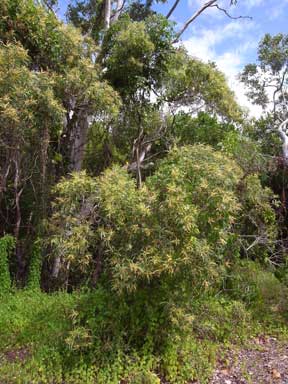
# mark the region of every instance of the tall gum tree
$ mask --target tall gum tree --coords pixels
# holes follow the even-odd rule
[[[288,164],[288,35],[279,34],[274,36],[266,34],[259,45],[258,52],[258,62],[255,64],[250,64],[246,66],[240,76],[241,80],[247,87],[249,96],[254,104],[261,105],[267,118],[267,125],[266,130],[269,132],[277,132],[282,141],[282,154],[286,167]]]

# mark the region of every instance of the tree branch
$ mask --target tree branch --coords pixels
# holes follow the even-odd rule
[[[231,19],[235,19],[233,20],[240,19],[248,19],[252,20],[252,17],[250,16],[241,16],[243,15],[238,16],[234,16],[230,15],[226,9],[222,8],[217,4],[215,4],[210,7],[215,7],[220,11],[224,13],[225,15]]]
[[[105,7],[104,22],[105,30],[108,30],[110,26],[111,10],[111,0],[105,0]]]
[[[191,16],[192,17],[188,19],[182,28],[178,33],[176,36],[176,37],[173,42],[174,43],[178,42],[181,36],[192,22],[202,14],[206,9],[210,7],[218,1],[216,0],[211,0],[206,3]]]
[[[216,7],[218,10],[224,12],[226,16],[232,19],[244,19],[244,18],[248,19],[252,19],[252,17],[248,16],[239,16],[233,17],[235,16],[230,15],[226,9],[222,8],[217,4],[218,0],[209,0],[192,15],[186,22],[180,31],[179,31],[174,40],[173,43],[178,43],[179,39],[181,36],[192,22],[197,18],[208,8]],[[180,0],[176,0],[173,6],[167,15],[166,18],[168,18],[172,12],[173,12],[177,5],[179,1]],[[230,5],[234,5],[238,1],[234,0],[230,0]]]
[[[180,1],[181,0],[176,0],[173,5],[172,8],[171,8],[166,16],[167,19],[169,19],[169,18],[172,14]]]
[[[111,16],[111,23],[113,23],[117,21],[124,7],[126,0],[117,0],[116,10],[115,11],[114,15]]]

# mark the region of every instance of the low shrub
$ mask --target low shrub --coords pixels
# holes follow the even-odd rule
[[[6,235],[1,238],[0,239],[0,294],[6,292],[10,289],[11,285],[11,278],[9,270],[9,259],[8,261],[9,254],[13,249],[15,246],[15,240],[12,236],[8,235]]]
[[[267,315],[268,316],[274,315],[287,316],[288,314],[288,288],[282,283],[278,279],[272,271],[266,270],[259,263],[248,260],[243,260],[232,267],[227,283],[227,291],[230,297],[243,302],[253,309],[253,313],[259,316]]]

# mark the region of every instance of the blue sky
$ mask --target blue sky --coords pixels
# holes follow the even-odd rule
[[[232,89],[234,90],[239,101],[243,106],[249,108],[252,115],[258,115],[262,112],[256,107],[251,105],[245,96],[245,90],[242,84],[237,81],[237,75],[245,65],[250,62],[255,62],[257,55],[257,45],[262,36],[266,33],[275,34],[280,32],[284,33],[288,33],[288,0],[238,0],[237,5],[229,7],[230,0],[219,0],[219,5],[228,10],[231,15],[238,16],[251,16],[252,20],[245,19],[231,20],[223,13],[214,8],[208,10],[195,20],[182,36],[182,41],[189,53],[205,61],[214,61],[217,65],[225,74]],[[174,13],[172,19],[177,23],[179,27],[207,0],[180,0],[180,3]],[[166,5],[159,3],[156,7],[157,11],[162,12],[166,14],[175,0],[169,0]],[[65,12],[67,0],[59,0],[59,14],[63,15]]]

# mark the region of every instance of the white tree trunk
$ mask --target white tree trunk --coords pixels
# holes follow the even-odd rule
[[[278,128],[278,132],[282,140],[282,148],[283,158],[286,165],[288,165],[288,137],[287,133],[286,128],[288,124],[288,118],[282,122]]]
[[[71,147],[70,158],[70,171],[79,171],[82,169],[82,165],[85,151],[85,147],[87,139],[88,127],[88,118],[87,113],[83,111],[84,112],[79,112],[73,125],[70,138]]]
[[[109,29],[110,25],[111,11],[111,0],[105,0],[105,11],[104,22],[104,26],[106,30]]]
[[[112,22],[114,23],[114,22],[118,20],[119,17],[124,4],[124,0],[117,0],[117,3],[115,13],[113,16]]]
[[[57,256],[54,260],[52,272],[52,276],[54,279],[58,278],[60,270],[61,265],[61,261],[60,256]]]

